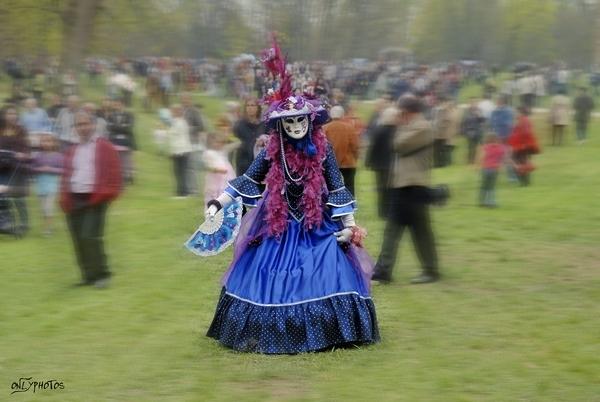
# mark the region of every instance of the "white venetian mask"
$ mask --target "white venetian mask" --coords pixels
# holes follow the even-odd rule
[[[294,139],[300,139],[304,137],[308,131],[308,124],[309,124],[307,115],[299,115],[301,116],[288,117],[282,118],[282,124],[285,131],[287,135]]]

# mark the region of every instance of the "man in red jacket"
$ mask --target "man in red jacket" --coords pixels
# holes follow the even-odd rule
[[[90,116],[84,112],[78,112],[75,116],[75,129],[79,138],[79,144],[74,145],[66,152],[64,169],[61,181],[61,191],[60,204],[66,215],[69,228],[73,241],[78,263],[82,273],[82,281],[77,285],[94,285],[98,288],[103,288],[108,286],[111,273],[108,267],[104,247],[103,237],[106,212],[110,202],[118,197],[121,187],[121,175],[118,153],[108,140],[95,135],[94,128]]]

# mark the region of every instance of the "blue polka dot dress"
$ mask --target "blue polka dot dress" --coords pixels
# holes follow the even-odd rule
[[[224,345],[239,351],[272,354],[291,354],[329,349],[334,346],[377,343],[379,336],[376,315],[368,284],[368,280],[354,246],[341,247],[333,234],[343,227],[338,217],[355,211],[356,203],[349,191],[345,188],[330,145],[323,166],[323,171],[329,192],[324,210],[323,223],[318,229],[306,230],[302,223],[302,212],[293,208],[297,200],[289,199],[290,213],[287,229],[279,239],[257,234],[264,233],[265,202],[260,198],[269,196],[260,185],[269,169],[269,161],[265,159],[265,151],[261,152],[245,174],[231,181],[227,190],[231,195],[241,197],[245,204],[257,207],[244,217],[242,232],[234,245],[236,256],[226,276],[214,318],[207,335],[216,339]]]

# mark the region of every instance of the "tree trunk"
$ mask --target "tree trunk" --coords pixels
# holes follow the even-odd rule
[[[62,60],[63,68],[78,70],[87,51],[92,37],[95,19],[98,14],[103,0],[70,0],[62,14],[63,29]]]

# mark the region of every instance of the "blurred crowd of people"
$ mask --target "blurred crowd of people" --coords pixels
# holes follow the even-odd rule
[[[329,100],[335,90],[359,99],[374,99],[385,94],[397,98],[407,92],[422,94],[427,93],[429,98],[441,95],[456,99],[460,88],[469,83],[481,85],[483,89],[482,97],[489,98],[498,94],[504,95],[509,105],[522,104],[531,108],[537,105],[540,99],[560,93],[567,94],[574,89],[571,83],[585,81],[597,96],[600,92],[600,71],[571,70],[561,61],[541,67],[530,63],[522,63],[503,69],[477,61],[464,60],[459,62],[424,65],[382,57],[378,60],[354,59],[340,62],[314,61],[298,61],[288,64],[296,91],[309,94]],[[262,97],[278,85],[265,70],[259,58],[251,54],[241,54],[226,60],[159,57],[116,58],[89,57],[83,62],[88,84],[94,86],[107,85],[107,95],[122,98],[128,107],[134,91],[148,109],[170,106],[169,96],[185,91],[199,91],[214,95],[242,99],[248,96]],[[41,102],[44,93],[53,93],[65,96],[78,93],[80,82],[74,70],[62,68],[56,58],[38,58],[29,60],[8,59],[3,61],[4,72],[11,77],[13,84],[11,100],[15,103],[21,101],[29,94]]]
[[[541,148],[530,117],[533,108],[547,105],[540,100],[550,95],[547,111],[549,145],[562,146],[568,126],[573,122],[578,143],[584,144],[595,101],[584,85],[574,90],[572,73],[559,64],[545,70],[522,65],[507,75],[469,63],[423,66],[361,60],[346,64],[292,62],[293,91],[320,99],[329,109],[331,120],[323,129],[332,145],[347,188],[354,194],[356,172],[364,155],[365,166],[374,172],[378,198],[376,207],[380,217],[394,223],[386,229],[387,252],[382,251],[377,276],[389,281],[399,239],[405,226],[411,229],[423,266],[423,282],[438,276],[437,260],[427,207],[448,195],[435,192],[429,182],[429,167],[441,168],[456,163],[453,153],[460,136],[466,144],[466,164],[480,164],[481,179],[478,203],[484,207],[497,207],[495,189],[500,170],[505,169],[509,180],[525,186],[531,184],[532,158]],[[113,59],[90,58],[85,62],[87,78],[68,71],[62,75],[53,59],[26,64],[5,60],[5,71],[12,81],[11,94],[5,101],[0,120],[0,231],[24,235],[30,229],[26,198],[33,187],[43,216],[43,234],[52,234],[57,195],[74,194],[65,184],[65,177],[72,177],[78,149],[82,149],[82,133],[77,124],[83,120],[89,128],[86,138],[111,144],[117,158],[112,170],[118,169],[119,186],[135,183],[136,118],[131,111],[134,99],[140,99],[142,108],[150,112],[160,111],[154,139],[160,150],[171,158],[175,199],[202,194],[207,201],[222,193],[229,179],[243,174],[268,140],[262,119],[261,98],[277,88],[278,83],[264,71],[254,56],[244,54],[225,63],[219,61],[163,58]],[[80,223],[88,219],[97,230],[103,224],[106,207],[90,206],[93,185],[83,183],[84,194],[70,197],[78,212],[89,207],[90,216],[73,218],[72,209],[67,212],[80,266],[87,267],[85,253],[103,253],[99,244],[86,246],[87,236],[103,237],[97,232],[82,233]],[[214,121],[207,121],[200,105],[194,103],[193,92],[233,97]],[[458,103],[459,90],[471,81],[481,84],[482,97],[472,97],[465,106]],[[364,123],[356,114],[356,100],[374,97],[372,115]],[[105,96],[98,104],[80,99],[82,80]],[[107,277],[107,266],[89,268],[100,276],[83,277],[86,284]],[[75,178],[90,181],[88,170]],[[12,208],[17,212],[11,222],[6,211]],[[590,85],[596,90],[594,74],[590,74]]]
[[[59,178],[64,172],[63,159],[68,150],[79,144],[81,140],[77,130],[76,115],[84,113],[89,116],[93,129],[94,138],[104,138],[112,144],[119,157],[121,179],[128,184],[134,183],[133,151],[137,149],[134,133],[135,122],[134,115],[126,109],[123,98],[105,98],[100,105],[90,102],[82,102],[78,95],[72,94],[65,97],[52,94],[45,108],[40,105],[35,97],[28,97],[18,103],[11,103],[11,98],[3,105],[0,117],[0,185],[3,191],[0,211],[7,211],[12,203],[18,212],[18,218],[11,222],[6,218],[1,223],[3,231],[9,231],[22,236],[29,231],[29,216],[25,200],[32,186],[39,199],[44,223],[43,234],[50,235],[53,230],[53,221],[56,197],[59,192]]]

